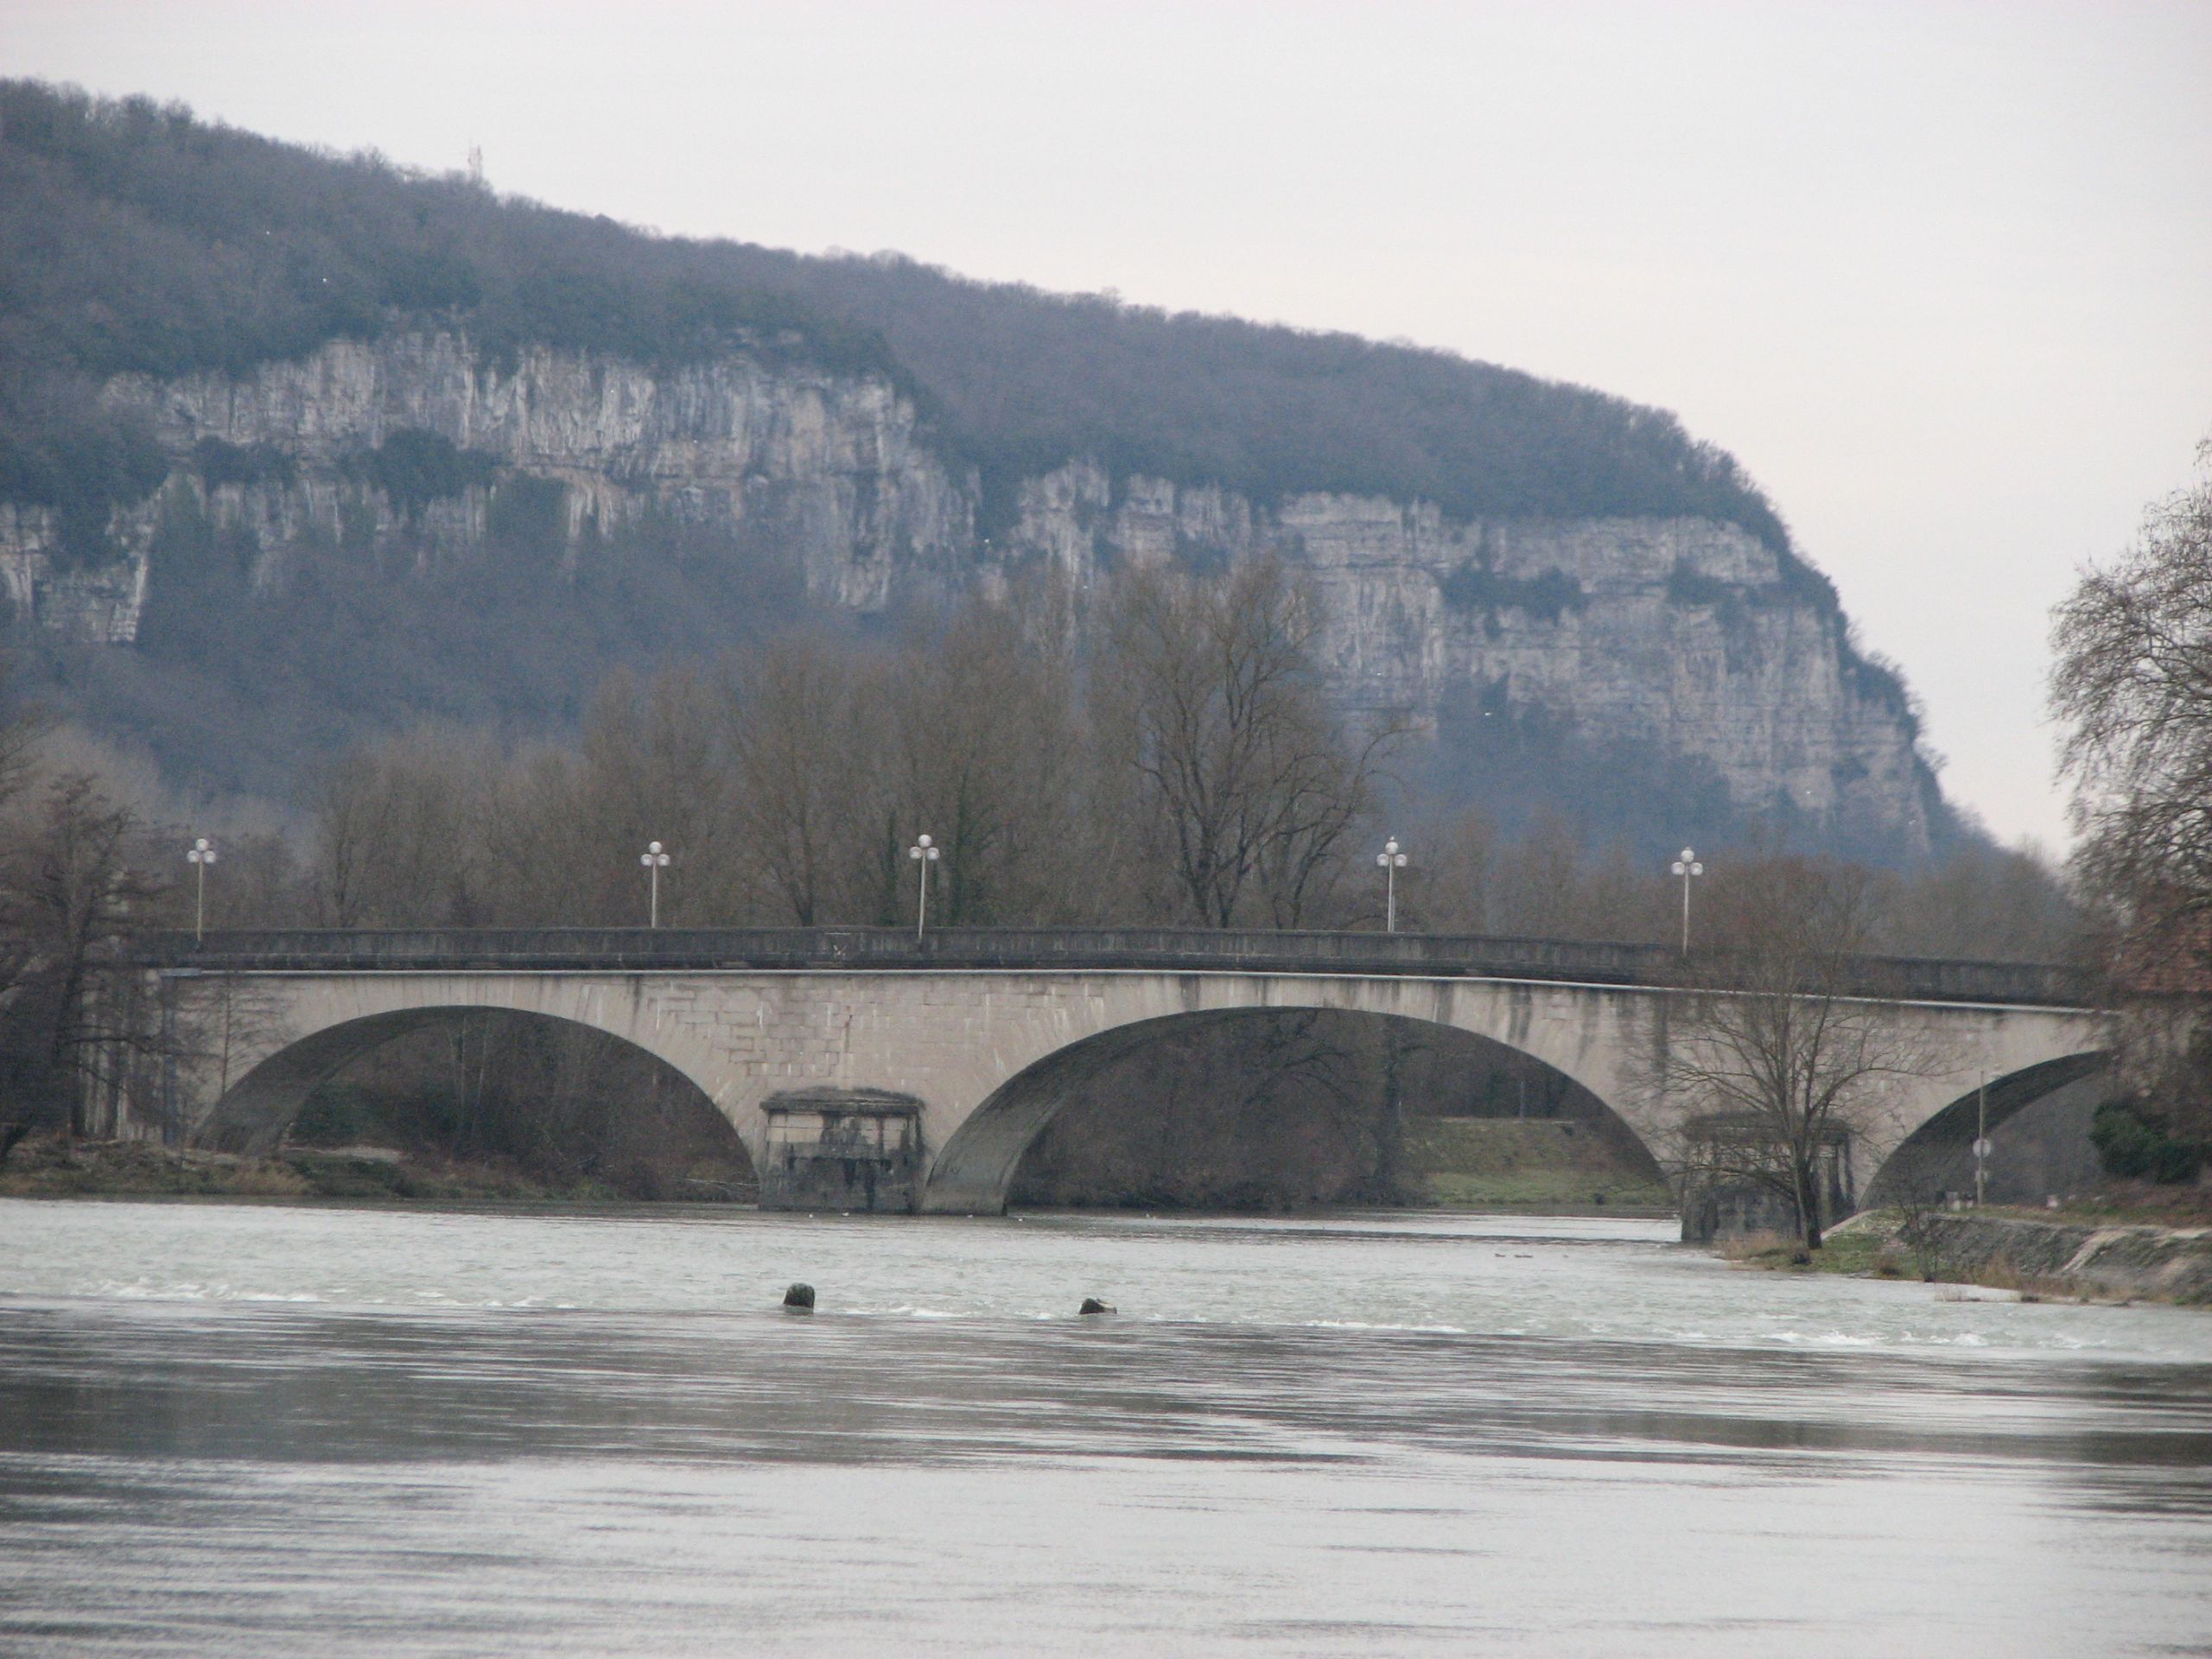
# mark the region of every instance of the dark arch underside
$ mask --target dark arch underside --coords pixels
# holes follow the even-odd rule
[[[552,1030],[582,1034],[591,1042],[621,1050],[726,1130],[731,1154],[750,1166],[740,1139],[698,1084],[665,1060],[624,1038],[583,1022],[530,1011],[486,1005],[459,1004],[384,1013],[341,1022],[302,1038],[267,1058],[232,1085],[194,1130],[191,1138],[198,1145],[248,1155],[264,1156],[276,1149],[315,1090],[381,1051],[420,1034],[480,1020],[510,1031]]]
[[[1900,1145],[1866,1185],[1863,1204],[1869,1209],[1892,1205],[1910,1197],[1927,1198],[1973,1188],[1973,1147],[1978,1124],[1984,1121],[1980,1086],[1963,1094],[1932,1116]],[[1992,1133],[2024,1116],[2068,1110],[2084,1118],[2111,1095],[2113,1081],[2110,1054],[2098,1050],[2062,1057],[1989,1081],[1985,1124]]]
[[[938,1154],[923,1199],[924,1210],[952,1213],[997,1213],[1004,1210],[1022,1160],[1062,1112],[1078,1102],[1093,1109],[1101,1093],[1142,1088],[1141,1068],[1145,1052],[1171,1038],[1199,1034],[1229,1042],[1243,1028],[1300,1021],[1332,1022],[1336,1037],[1355,1033],[1373,1049],[1361,1085],[1380,1106],[1385,1090],[1374,1055],[1402,1044],[1404,1052],[1429,1056],[1428,1075],[1459,1071],[1472,1079],[1500,1067],[1516,1068],[1532,1079],[1521,1099],[1535,1098],[1538,1116],[1548,1116],[1571,1099],[1566,1116],[1600,1122],[1624,1161],[1660,1181],[1658,1164],[1628,1125],[1580,1084],[1527,1052],[1486,1036],[1416,1017],[1362,1010],[1264,1007],[1192,1012],[1137,1022],[1071,1045],[1043,1058],[1001,1084]],[[1230,1091],[1240,1090],[1249,1077],[1242,1073],[1226,1079]],[[1326,1201],[1363,1201],[1349,1195]],[[1378,1135],[1377,1149],[1393,1142]]]

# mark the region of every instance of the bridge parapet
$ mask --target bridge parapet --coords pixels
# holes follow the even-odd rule
[[[1101,929],[941,929],[918,940],[909,930],[880,928],[683,929],[542,928],[468,930],[267,930],[156,934],[141,952],[142,964],[154,970],[257,973],[687,971],[1035,969],[1325,974],[1522,979],[1630,986],[1684,984],[1686,966],[1675,950],[1659,945],[1512,938],[1246,930]],[[1942,959],[1866,957],[1859,982],[1871,994],[1929,1001],[2070,1007],[2091,1007],[2083,976],[2065,965]]]

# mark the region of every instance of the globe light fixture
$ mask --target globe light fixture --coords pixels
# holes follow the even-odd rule
[[[640,863],[649,872],[649,927],[658,929],[658,892],[659,872],[671,862],[670,855],[658,839],[649,842],[647,849],[640,856]]]
[[[1694,878],[1700,877],[1704,874],[1704,866],[1696,860],[1693,849],[1685,847],[1671,867],[1671,874],[1682,880],[1681,953],[1686,958],[1690,946],[1691,886]]]
[[[918,865],[919,886],[918,906],[917,942],[922,942],[925,931],[927,896],[930,882],[931,867],[941,858],[941,849],[933,843],[930,835],[922,834],[909,849],[909,858]]]
[[[205,880],[207,867],[215,862],[218,855],[214,844],[207,837],[199,837],[187,852],[187,859],[195,868],[195,944],[204,938]]]
[[[1383,850],[1376,855],[1376,864],[1386,872],[1386,932],[1395,932],[1395,879],[1396,871],[1408,864],[1408,855],[1401,849],[1400,844],[1394,837],[1386,840]]]

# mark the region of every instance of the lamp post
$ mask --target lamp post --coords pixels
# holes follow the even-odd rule
[[[207,867],[217,861],[217,849],[208,838],[200,836],[188,852],[188,860],[195,868],[195,944],[200,943],[204,936],[205,879]]]
[[[1975,1205],[1978,1209],[1985,1204],[1986,1165],[1992,1144],[1987,1135],[1986,1106],[1987,1103],[1988,1078],[1986,1071],[1982,1076],[1978,1093],[1977,1111],[1977,1135],[1974,1145],[1974,1160]]]
[[[926,919],[926,904],[931,868],[941,857],[941,849],[933,844],[930,835],[923,834],[918,836],[917,843],[909,849],[909,858],[919,865],[917,936],[918,944],[924,939]]]
[[[1401,849],[1400,844],[1394,837],[1386,840],[1383,850],[1376,855],[1376,864],[1386,872],[1386,932],[1395,932],[1395,878],[1396,870],[1404,868],[1408,861],[1408,855]]]
[[[670,864],[670,855],[664,851],[661,841],[650,841],[647,849],[640,856],[640,864],[649,871],[649,927],[658,929],[658,890],[659,872]]]
[[[1691,890],[1692,880],[1705,874],[1702,864],[1696,860],[1692,849],[1685,847],[1671,867],[1671,874],[1682,880],[1681,954],[1686,957],[1689,950],[1690,938]]]

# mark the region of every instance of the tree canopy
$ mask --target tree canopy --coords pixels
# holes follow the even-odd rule
[[[2141,1092],[2154,1119],[2178,1122],[2197,1145],[2212,1145],[2212,440],[2206,442],[2196,482],[2151,508],[2139,543],[2109,566],[2088,571],[2055,615],[2051,707],[2069,728],[2063,762],[2076,787],[2073,812],[2081,836],[2074,861],[2084,889],[2106,923],[2113,1000],[2123,1010],[2119,1046],[2123,1076]]]

